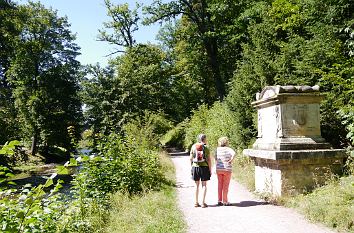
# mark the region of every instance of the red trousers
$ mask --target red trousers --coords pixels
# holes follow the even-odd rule
[[[228,195],[229,185],[231,178],[231,171],[216,171],[218,179],[218,202],[228,203]]]

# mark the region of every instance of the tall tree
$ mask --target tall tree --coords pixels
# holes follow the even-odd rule
[[[112,132],[120,132],[123,125],[133,118],[145,116],[146,111],[155,112],[165,112],[172,115],[174,103],[173,95],[174,89],[170,80],[170,68],[166,61],[166,55],[158,46],[147,44],[139,44],[131,48],[127,48],[126,53],[111,61],[109,68],[101,68],[98,66],[92,66],[88,67],[88,73],[87,77],[83,83],[83,95],[86,106],[86,114],[89,124],[95,133],[99,133],[108,134]]]
[[[92,129],[94,135],[100,133],[107,135],[121,125],[122,116],[123,114],[121,109],[119,97],[121,93],[118,87],[118,81],[114,77],[114,70],[109,66],[105,68],[102,68],[98,65],[90,65],[86,67],[86,77],[81,81],[82,89],[81,93],[83,102],[85,104],[84,113],[86,121],[86,125]]]
[[[14,100],[12,97],[12,88],[7,76],[7,72],[10,66],[11,57],[14,55],[14,47],[13,38],[19,37],[20,31],[15,27],[17,20],[18,16],[16,12],[16,5],[11,1],[0,1],[0,129],[1,127],[0,136],[0,144],[4,144],[8,140],[18,139],[18,133],[17,114],[14,105]]]
[[[133,47],[136,43],[133,33],[138,30],[138,23],[140,19],[138,11],[141,5],[137,4],[135,9],[131,10],[130,11],[128,3],[122,4],[114,5],[110,0],[105,0],[105,5],[107,9],[107,14],[112,20],[103,24],[106,29],[113,30],[112,34],[104,30],[99,30],[99,34],[98,38],[99,40],[108,42],[111,44],[116,45],[120,48],[117,51],[112,53],[113,54],[119,52],[124,52],[124,48],[129,48]]]
[[[121,103],[129,117],[137,115],[141,117],[146,109],[154,112],[161,110],[168,109],[169,97],[169,92],[171,88],[169,80],[170,74],[169,66],[165,63],[166,55],[158,46],[147,44],[140,44],[132,48],[129,48],[125,54],[116,60],[117,79],[119,80],[119,87],[122,94],[121,99]]]
[[[146,19],[146,23],[153,23],[159,21],[164,21],[181,16],[183,20],[190,22],[189,27],[193,28],[193,32],[190,36],[191,38],[195,37],[198,45],[199,43],[202,47],[202,51],[206,53],[207,68],[205,66],[204,71],[210,71],[204,77],[206,83],[213,83],[214,88],[207,91],[213,92],[213,89],[216,90],[217,99],[223,100],[226,94],[226,86],[231,77],[232,71],[224,72],[223,68],[227,68],[226,61],[221,57],[220,50],[226,51],[221,48],[226,48],[229,42],[225,37],[226,31],[220,31],[219,28],[230,30],[231,29],[226,27],[230,24],[240,11],[245,4],[244,1],[235,3],[234,1],[192,0],[177,0],[164,3],[160,0],[156,0],[149,6],[144,8],[149,17]],[[216,98],[211,95],[206,101],[210,105]]]
[[[353,28],[353,1],[347,0],[332,1],[308,0],[291,1],[287,0],[275,0],[273,1],[261,1],[253,3],[251,7],[240,16],[239,23],[244,23],[247,29],[244,34],[250,39],[243,44],[243,57],[238,62],[238,69],[235,73],[230,94],[228,98],[229,105],[235,112],[238,126],[237,133],[243,137],[242,143],[245,147],[255,135],[255,123],[252,122],[254,111],[249,104],[254,98],[254,94],[267,85],[311,85],[320,84],[322,92],[326,94],[326,98],[321,107],[322,115],[322,135],[336,147],[346,144],[345,133],[345,127],[341,124],[341,120],[336,112],[344,106],[351,105],[352,101],[348,98],[353,89],[353,58],[350,54],[351,49],[348,42],[350,38],[349,33]]]
[[[14,39],[14,54],[11,58],[8,78],[13,88],[13,96],[15,99],[15,105],[18,110],[22,128],[25,136],[32,138],[32,154],[37,153],[39,143],[45,148],[52,146],[61,146],[66,148],[70,148],[70,137],[67,131],[67,127],[72,126],[79,127],[81,111],[81,104],[77,94],[78,88],[79,62],[75,60],[78,53],[78,46],[73,42],[75,38],[71,33],[69,29],[69,25],[65,17],[58,17],[56,12],[50,9],[47,9],[39,3],[34,3],[30,2],[26,5],[20,5],[17,9],[19,16],[16,26],[20,32],[19,36]]]

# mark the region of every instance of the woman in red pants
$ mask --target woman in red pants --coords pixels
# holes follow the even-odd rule
[[[235,151],[229,147],[229,141],[227,137],[221,137],[218,141],[218,145],[215,156],[216,164],[216,172],[218,179],[218,205],[231,205],[228,201],[228,194],[229,184],[231,179],[232,169],[232,162],[234,158],[235,154]]]

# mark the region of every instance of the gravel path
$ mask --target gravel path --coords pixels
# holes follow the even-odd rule
[[[211,179],[208,183],[208,188],[206,201],[209,206],[208,208],[194,208],[194,182],[190,178],[190,165],[187,153],[170,153],[172,159],[176,169],[177,186],[178,194],[179,206],[183,213],[188,226],[188,232],[218,233],[221,232],[225,233],[229,232],[252,233],[325,233],[334,232],[329,229],[324,227],[309,223],[303,216],[290,209],[278,206],[268,204],[263,201],[256,198],[248,191],[238,183],[232,180],[230,184],[229,195],[229,200],[233,206],[217,206],[217,178],[214,173]]]

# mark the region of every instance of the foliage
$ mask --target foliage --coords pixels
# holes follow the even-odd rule
[[[6,56],[1,64],[3,86],[7,92],[5,94],[7,110],[10,120],[17,119],[15,125],[22,130],[16,133],[28,141],[32,140],[32,154],[36,153],[39,144],[44,150],[56,145],[72,149],[67,129],[68,126],[74,126],[78,131],[81,114],[81,104],[77,95],[78,87],[78,76],[79,62],[75,60],[79,47],[73,42],[75,38],[68,29],[69,25],[66,18],[58,17],[55,11],[47,9],[39,3],[30,2],[25,5],[18,5],[1,12],[1,16],[4,18],[2,30],[6,36],[5,41],[7,45],[4,49]],[[16,111],[12,111],[12,107],[16,107]],[[14,136],[10,135],[9,140]]]
[[[136,117],[143,117],[146,111],[155,112],[155,113],[164,112],[168,118],[173,118],[177,110],[173,107],[179,103],[172,104],[175,91],[174,84],[169,75],[170,69],[165,62],[165,54],[158,46],[140,44],[128,49],[125,54],[111,62],[110,68],[101,69],[99,66],[92,67],[88,67],[88,73],[93,77],[87,77],[83,83],[83,90],[82,94],[86,109],[85,113],[88,119],[88,123],[92,128],[94,134],[101,133],[107,135],[111,132],[120,133],[124,124]]]
[[[212,90],[213,88],[208,81],[207,74],[205,71],[206,61],[205,57],[201,53],[202,49],[200,43],[195,42],[193,37],[194,33],[193,26],[186,21],[182,19],[177,21],[175,26],[171,24],[165,25],[159,32],[158,38],[163,48],[166,53],[167,61],[171,67],[172,71],[169,80],[172,84],[169,95],[172,101],[169,103],[171,115],[176,122],[180,122],[191,114],[191,110],[197,107],[201,103],[207,103],[211,104],[214,99],[209,97],[215,94]]]
[[[171,129],[165,134],[160,138],[160,143],[161,143],[163,147],[168,147],[183,148],[183,141],[185,137],[185,129],[188,123],[188,121],[186,120],[182,122],[181,122]]]
[[[165,115],[161,113],[153,113],[146,111],[144,116],[136,119],[131,120],[123,127],[125,134],[129,140],[137,144],[137,146],[153,149],[159,145],[159,139],[172,127],[172,123],[166,119]]]
[[[116,193],[111,196],[111,206],[108,223],[105,226],[105,231],[110,232],[184,232],[186,225],[183,220],[183,217],[176,204],[177,202],[176,190],[173,185],[163,185],[161,192],[149,191],[130,198],[120,192]],[[171,160],[167,154],[161,153],[160,159],[164,175],[169,182],[175,184],[175,170]]]
[[[20,142],[17,140],[12,140],[14,141],[7,142],[3,145],[1,150],[0,151],[0,155],[13,155],[14,153],[15,148],[20,145]]]
[[[233,130],[235,126],[234,115],[229,109],[225,102],[222,103],[216,102],[212,107],[208,109],[205,105],[201,105],[198,110],[194,111],[194,115],[192,116],[185,129],[186,133],[184,144],[185,148],[190,148],[192,144],[196,142],[196,137],[201,133],[205,133],[207,136],[208,143],[212,148],[216,148],[218,139],[222,136],[227,136],[230,140],[230,144],[232,147],[239,148],[243,145],[237,144],[239,135],[234,134]]]
[[[165,110],[168,115],[168,103],[172,102],[168,91],[165,91],[171,89],[171,84],[169,81],[169,68],[165,62],[166,54],[157,46],[149,44],[140,44],[127,50],[126,54],[116,60],[112,64],[118,72],[116,77],[119,81],[119,89],[121,93],[119,100],[125,114],[123,116],[125,119],[143,115],[145,110],[154,111]]]
[[[16,158],[16,147],[18,147],[21,143],[17,140],[12,140],[14,141],[7,142],[3,145],[1,150],[0,151],[0,158],[1,160],[0,165],[14,165],[14,163],[20,158]],[[19,156],[17,154],[17,157],[21,157]]]
[[[8,167],[7,167],[0,165],[0,185],[7,184],[5,185],[10,185],[15,183],[7,180],[12,177],[13,177],[13,175]],[[0,189],[1,191],[1,186]]]
[[[93,132],[93,140],[95,140],[94,135],[100,133],[107,135],[115,128],[119,128],[122,124],[121,119],[123,115],[120,106],[119,96],[119,91],[117,81],[113,77],[114,72],[110,67],[102,68],[98,65],[90,65],[85,67],[86,76],[81,83],[82,89],[80,93],[82,101],[85,105],[84,116],[87,124]]]
[[[286,204],[297,208],[311,220],[318,221],[323,223],[330,227],[335,228],[340,231],[353,232],[354,228],[353,218],[354,214],[353,203],[352,203],[354,196],[353,188],[354,176],[352,175],[348,177],[344,177],[337,181],[334,181],[328,185],[316,189],[313,193],[306,195],[301,195],[290,201]]]
[[[256,92],[260,91],[266,85],[311,85],[320,84],[322,92],[327,95],[321,107],[322,120],[322,135],[336,147],[342,147],[348,144],[345,137],[346,133],[345,127],[340,124],[341,120],[336,112],[343,107],[352,104],[350,98],[353,89],[352,80],[353,72],[352,65],[353,59],[347,45],[351,39],[347,32],[352,31],[352,14],[350,10],[353,5],[352,1],[343,1],[339,3],[331,1],[305,0],[296,1],[276,0],[271,2],[263,1],[255,2],[236,19],[237,23],[247,28],[242,34],[249,39],[242,44],[242,59],[238,60],[231,86],[230,93],[227,100],[230,107],[235,113],[237,134],[242,135],[241,143],[247,147],[255,134],[254,111],[250,105]]]
[[[122,193],[135,194],[143,191],[156,190],[162,185],[163,177],[159,157],[156,153],[134,143],[130,143],[115,135],[111,135],[106,142],[100,145],[99,156],[93,157],[81,156],[76,159],[73,158],[62,166],[58,166],[58,172],[47,179],[46,183],[35,187],[26,184],[21,190],[11,189],[1,190],[0,211],[2,230],[6,232],[84,232],[91,231],[100,232],[105,224],[109,215],[108,205],[109,201],[109,195],[119,190]],[[63,194],[57,193],[61,185],[59,180],[53,188],[54,183],[53,179],[59,174],[67,173],[69,167],[73,166],[77,167],[81,161],[83,168],[75,179],[71,199],[64,198]],[[11,175],[8,169],[0,167],[1,183],[5,182]],[[175,221],[176,212],[171,212],[169,208],[176,203],[168,197],[169,201],[165,209],[172,215],[168,219]],[[167,196],[161,193],[157,195],[160,199]],[[9,148],[3,148],[3,152]],[[163,162],[164,168],[167,162]],[[168,192],[170,193],[172,188],[170,187]]]
[[[183,220],[182,214],[178,210],[176,203],[176,192],[170,187],[158,192],[150,192],[134,197],[130,199],[124,195],[117,193],[112,196],[112,209],[110,213],[109,223],[106,229],[109,232],[174,232],[184,232],[186,226]]]
[[[78,232],[82,233],[87,232],[102,232],[103,227],[106,222],[108,214],[107,204],[106,200],[98,200],[100,199],[86,197],[85,195],[78,185],[81,183],[75,178],[73,188],[70,192],[73,198],[66,206],[66,209],[62,213],[62,217],[58,222],[56,232]],[[60,203],[62,200],[59,200]]]
[[[253,161],[250,158],[243,155],[242,155],[239,150],[233,162],[233,177],[239,182],[246,186],[249,190],[253,191],[255,187],[255,165]]]
[[[61,186],[59,181],[51,190],[49,196],[44,192],[44,188],[47,188],[53,185],[53,179],[50,177],[44,185],[40,185],[34,188],[27,186],[18,194],[14,193],[10,190],[2,192],[2,196],[0,208],[1,222],[3,232],[44,232],[42,231],[51,232],[55,231],[58,219],[61,217],[61,213],[65,208],[65,202],[59,201],[60,195],[55,194]]]
[[[112,18],[112,22],[105,22],[104,27],[108,29],[112,29],[114,31],[113,34],[108,34],[108,32],[103,30],[99,30],[100,34],[99,36],[99,40],[108,42],[112,44],[124,47],[124,48],[133,47],[136,42],[133,36],[133,33],[138,30],[138,23],[140,19],[138,14],[139,4],[136,4],[136,8],[130,11],[128,3],[123,4],[115,5],[109,0],[104,1],[108,12],[108,16]],[[117,52],[123,52],[122,50]]]
[[[41,232],[46,231],[53,232],[56,228],[57,220],[61,217],[61,213],[65,208],[65,200],[58,201],[62,197],[57,192],[62,187],[60,179],[54,186],[53,180],[57,174],[55,173],[46,180],[45,184],[42,184],[36,187],[32,187],[31,185],[25,185],[22,190],[0,188],[0,210],[1,228],[3,232]],[[14,185],[14,182],[7,180],[13,176],[13,175],[7,167],[0,166],[0,184]],[[0,149],[1,153],[11,154],[15,148],[19,143],[18,141],[12,141]]]
[[[193,116],[190,120],[186,128],[186,134],[184,140],[184,146],[186,149],[190,149],[193,144],[197,141],[197,136],[202,133],[206,133],[208,118],[208,109],[206,105],[201,105],[198,109],[198,110],[193,111]]]
[[[342,119],[343,119],[342,124],[345,125],[348,132],[347,136],[346,134],[347,139],[351,142],[351,146],[348,146],[348,157],[345,166],[345,172],[350,175],[354,175],[354,152],[353,148],[354,140],[354,109],[352,108],[343,108],[338,112]]]
[[[11,1],[1,1],[0,6],[0,128],[2,129],[0,133],[0,144],[3,145],[7,141],[13,140],[18,137],[17,133],[19,129],[17,114],[14,104],[14,100],[12,97],[12,88],[7,77],[6,73],[10,66],[11,57],[14,55],[13,42],[14,37],[18,36],[19,32],[15,25],[16,19],[18,16],[13,10],[16,5]],[[13,14],[9,13],[13,12]]]
[[[83,131],[81,137],[82,138],[78,143],[78,148],[82,149],[86,149],[93,148],[95,147],[93,143],[93,139],[94,135],[93,136],[93,131],[89,129],[87,129]]]
[[[98,147],[98,153],[96,159],[90,160],[84,163],[82,170],[78,176],[78,185],[83,193],[84,197],[93,197],[101,199],[103,201],[107,198],[109,193],[113,193],[119,191],[126,192],[131,195],[142,191],[146,189],[158,189],[161,184],[162,175],[161,172],[158,158],[156,152],[147,149],[138,141],[134,141],[128,138],[123,138],[115,134],[112,134],[102,139],[101,143]]]
[[[18,189],[10,188],[9,185],[16,185],[10,179],[13,175],[8,168],[0,166],[0,221],[2,232],[75,232],[69,230],[74,228],[76,233],[78,229],[82,229],[82,216],[74,209],[78,209],[80,202],[67,199],[64,194],[58,192],[62,187],[61,180],[55,181],[57,174],[67,173],[68,167],[79,165],[75,159],[72,159],[63,166],[58,169],[57,173],[53,173],[50,177],[47,177],[46,182],[33,188],[29,183]],[[0,151],[9,154],[13,153],[14,147],[19,142],[13,141],[4,146]],[[64,224],[70,220],[72,224],[68,226]],[[93,229],[85,227],[86,230]],[[78,231],[82,233],[87,231]],[[89,226],[93,224],[85,224]]]
[[[144,20],[147,24],[159,21],[167,21],[181,16],[182,27],[185,27],[190,33],[186,34],[189,38],[186,40],[182,37],[183,42],[190,45],[190,49],[184,52],[188,56],[201,56],[205,63],[199,62],[198,66],[203,73],[204,101],[210,106],[217,98],[222,101],[226,93],[226,85],[232,76],[233,66],[232,59],[239,54],[238,46],[230,42],[228,35],[232,35],[236,27],[232,27],[232,16],[239,14],[248,1],[209,1],[205,0],[196,2],[192,1],[184,1],[178,0],[174,1],[170,1],[166,3],[159,0],[155,0],[151,5],[144,8],[145,13],[149,16]],[[233,51],[232,54],[227,52]]]
[[[338,112],[342,119],[342,124],[346,126],[348,133],[346,136],[350,141],[353,146],[354,144],[354,106],[350,108],[343,108],[340,110]]]

